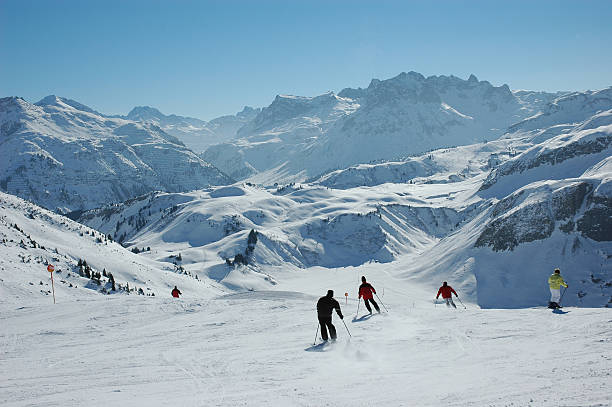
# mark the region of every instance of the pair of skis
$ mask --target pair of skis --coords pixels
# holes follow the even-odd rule
[[[468,309],[467,308],[458,296],[456,296],[456,298],[464,308],[464,309]],[[438,298],[434,299],[434,305],[437,306],[438,302]]]
[[[377,298],[381,304],[385,309],[385,310],[388,314],[388,310],[378,295],[375,292],[375,294]],[[357,311],[355,317],[356,318],[357,318],[359,310],[359,306],[361,301],[361,296],[359,299]],[[380,311],[379,312],[380,314]],[[370,313],[371,315],[371,312]]]

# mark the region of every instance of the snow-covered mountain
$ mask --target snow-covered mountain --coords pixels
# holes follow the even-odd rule
[[[34,105],[20,98],[12,97],[0,99],[0,189],[58,211],[63,212],[93,208],[111,202],[119,202],[154,190],[183,191],[233,182],[230,178],[186,148],[177,138],[166,133],[155,125],[104,116],[77,102],[50,95]]]
[[[515,124],[509,128],[509,137],[515,137],[516,135],[527,134],[538,135],[536,141],[540,141],[548,137],[566,132],[582,122],[603,111],[610,110],[612,103],[612,86],[606,89],[595,91],[575,92],[560,96],[549,103],[542,107],[541,111]]]
[[[235,178],[265,183],[300,181],[331,170],[382,159],[391,159],[425,152],[437,148],[469,144],[499,138],[509,126],[535,114],[547,98],[543,95],[537,97],[526,92],[516,95],[505,85],[496,88],[486,81],[479,81],[473,74],[467,81],[451,76],[432,76],[427,78],[415,72],[409,72],[387,80],[373,80],[366,89],[345,89],[337,95],[330,93],[313,98],[278,96],[271,105],[260,112],[257,117],[238,132],[238,139],[209,148],[203,155],[204,159],[214,164]]]
[[[239,130],[236,140],[210,147],[201,156],[206,160],[213,163],[234,178],[243,179],[270,169],[282,179],[290,178],[299,173],[307,174],[307,170],[302,163],[311,159],[312,149],[340,119],[349,115],[359,108],[359,104],[348,98],[342,98],[330,92],[316,97],[302,97],[286,95],[278,95],[271,105],[261,111],[254,119]]]
[[[573,123],[569,132],[551,138],[531,147],[522,154],[502,164],[489,174],[480,190],[487,190],[487,195],[496,196],[504,195],[509,190],[515,190],[531,182],[550,179],[558,180],[576,177],[612,154],[612,109],[596,114],[579,123]],[[543,134],[549,135],[558,130],[560,126],[556,124],[550,127],[538,131],[538,138]],[[608,107],[612,106],[611,99]]]
[[[180,140],[189,148],[197,153],[203,152],[209,146],[225,142],[235,137],[239,129],[248,122],[255,118],[260,109],[255,109],[247,106],[240,112],[234,115],[228,115],[217,118],[207,122],[199,119],[174,115],[165,115],[156,108],[145,106],[137,106],[129,112],[127,116],[121,117],[128,120],[155,124],[167,133],[174,136]]]
[[[230,269],[224,262],[246,252],[250,230],[256,230],[259,237],[254,251],[249,252],[249,261],[263,270],[288,264],[302,268],[364,267],[369,261],[402,263],[405,271],[398,277],[421,283],[450,277],[474,301],[485,307],[529,306],[544,303],[547,297],[545,279],[553,267],[561,266],[574,290],[566,300],[568,304],[607,305],[612,298],[610,271],[612,267],[605,254],[612,249],[610,178],[608,164],[611,154],[612,114],[601,112],[578,124],[570,132],[534,145],[530,135],[519,138],[502,138],[496,141],[434,151],[402,161],[357,166],[328,174],[309,183],[264,188],[249,183],[182,194],[155,194],[142,197],[127,204],[103,208],[85,213],[80,221],[106,233],[112,233],[129,245],[163,247],[181,251],[193,269],[206,270],[208,277],[221,281]],[[522,284],[526,281],[533,281],[528,290]]]

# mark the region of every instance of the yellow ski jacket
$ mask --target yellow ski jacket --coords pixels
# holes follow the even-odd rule
[[[549,277],[548,282],[551,289],[560,289],[561,286],[568,287],[561,275],[556,273],[554,273]]]

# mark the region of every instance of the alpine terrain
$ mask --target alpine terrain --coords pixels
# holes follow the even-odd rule
[[[471,77],[423,76],[412,71],[387,80],[372,80],[369,86],[311,97],[280,95],[267,107],[210,122],[163,114],[152,108],[136,108],[126,117],[108,117],[67,98],[49,97],[34,105],[15,97],[0,99],[0,321],[0,403],[4,406],[52,405],[317,406],[535,406],[610,406],[612,271],[612,89],[552,93],[511,89]],[[562,282],[558,309],[550,309],[550,276],[557,267]],[[338,301],[327,342],[325,304],[335,305],[327,291]],[[364,275],[373,289],[368,298],[359,288]],[[364,299],[376,301],[381,312],[368,313]]]

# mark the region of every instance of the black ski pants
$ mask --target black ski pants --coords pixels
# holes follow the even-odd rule
[[[325,316],[318,316],[319,323],[321,328],[321,335],[323,340],[328,340],[328,334],[327,330],[329,327],[329,333],[331,337],[334,341],[337,337],[337,335],[335,327],[332,323],[332,317],[331,315],[327,317]]]
[[[370,314],[372,311],[369,302],[371,302],[374,307],[376,310],[376,311],[380,313],[380,311],[379,307],[372,297],[372,299],[365,299],[364,302],[366,307]]]

